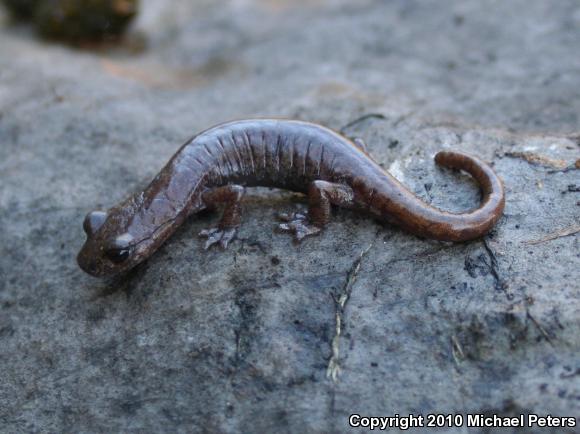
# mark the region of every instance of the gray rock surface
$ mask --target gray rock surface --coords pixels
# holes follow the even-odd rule
[[[567,416],[580,415],[580,171],[572,168],[580,156],[580,8],[576,1],[342,1],[240,0],[228,2],[148,0],[126,44],[86,51],[38,41],[28,28],[2,20],[0,34],[0,432],[241,432],[348,433],[347,416],[472,412],[507,415],[530,412]],[[493,163],[506,185],[508,206],[496,230],[483,240],[456,245],[423,240],[348,211],[337,211],[325,234],[295,247],[288,236],[273,233],[274,212],[300,208],[304,202],[293,195],[261,188],[247,198],[244,226],[230,250],[204,252],[195,234],[215,221],[216,216],[204,216],[187,223],[155,256],[124,279],[99,281],[80,272],[74,258],[83,241],[82,217],[97,206],[110,206],[147,183],[183,141],[199,130],[228,119],[278,115],[314,121],[365,139],[374,157],[427,202],[458,212],[478,204],[479,194],[469,177],[434,167],[432,156],[443,147],[469,151]]]

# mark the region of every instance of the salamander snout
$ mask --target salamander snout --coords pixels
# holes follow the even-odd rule
[[[135,248],[132,244],[132,237],[128,234],[124,234],[115,238],[111,241],[104,241],[98,237],[93,238],[88,237],[77,257],[78,266],[86,272],[96,277],[105,277],[123,272],[135,265],[135,258],[133,254]]]
[[[77,262],[81,269],[91,275],[97,277],[102,277],[114,275],[128,270],[136,264],[137,256],[135,254],[136,246],[133,235],[125,231],[120,234],[117,233],[119,228],[114,218],[109,222],[110,215],[106,212],[102,211],[94,211],[86,215],[83,225],[87,238],[77,257]]]

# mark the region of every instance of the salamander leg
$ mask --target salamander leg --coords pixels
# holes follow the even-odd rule
[[[362,139],[357,137],[352,139],[353,143],[363,152],[370,158],[374,161],[376,161],[369,151],[365,141]]]
[[[352,139],[353,143],[366,154],[369,154],[367,146],[363,139],[362,139],[358,137]]]
[[[245,191],[244,187],[237,185],[228,185],[216,188],[207,192],[202,195],[202,199],[209,209],[214,208],[219,204],[225,204],[225,208],[220,221],[217,227],[203,230],[198,234],[201,237],[207,238],[204,247],[206,250],[213,245],[218,243],[223,249],[227,248],[229,242],[234,239],[241,222],[241,205],[240,203]]]
[[[318,234],[330,220],[331,204],[346,207],[352,206],[353,200],[353,193],[350,187],[340,184],[318,180],[311,183],[309,187],[308,194],[309,207],[307,215],[297,213],[292,215],[284,214],[280,215],[279,218],[285,222],[278,226],[281,231],[293,233],[296,241],[301,241],[304,237]]]

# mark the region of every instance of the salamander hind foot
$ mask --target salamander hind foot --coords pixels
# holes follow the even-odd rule
[[[200,231],[199,236],[207,239],[204,245],[204,249],[207,250],[212,246],[218,244],[221,248],[225,250],[228,246],[231,241],[236,237],[237,232],[237,228],[211,228]]]
[[[280,213],[278,215],[278,219],[284,222],[278,225],[278,230],[282,232],[288,232],[294,235],[295,242],[299,242],[308,236],[317,235],[322,229],[309,222],[307,215],[303,213],[296,213],[292,214]]]

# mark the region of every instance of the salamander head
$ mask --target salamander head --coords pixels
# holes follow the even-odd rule
[[[103,277],[110,276],[127,271],[146,258],[145,252],[146,242],[136,242],[134,237],[129,230],[130,219],[122,209],[112,209],[108,212],[100,211],[90,212],[85,218],[83,225],[87,238],[77,257],[79,267],[89,274],[96,277]]]

